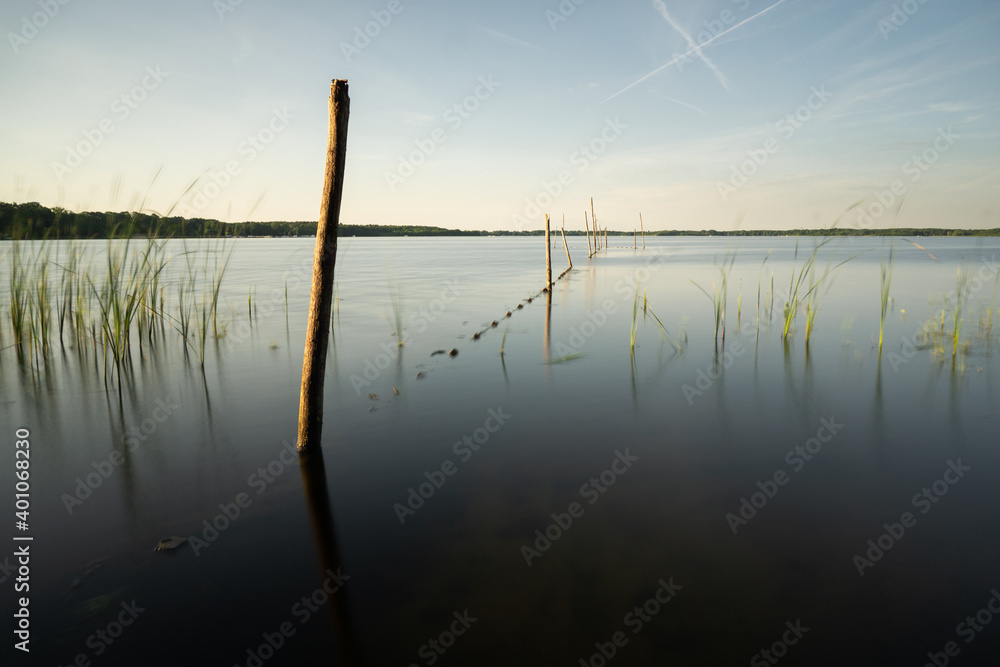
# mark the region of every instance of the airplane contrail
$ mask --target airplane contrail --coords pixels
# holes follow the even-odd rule
[[[690,48],[689,53],[692,51],[711,69],[727,92],[733,93],[732,87],[730,81],[708,57],[703,52],[700,45],[695,42],[687,31],[680,26],[669,13],[663,0],[653,0],[653,4],[659,11],[664,18],[686,41]]]
[[[685,58],[696,50],[690,48],[688,51],[680,55],[620,90],[602,101],[601,104],[605,103],[627,91],[658,73],[673,64]],[[755,19],[784,3],[787,0],[778,0],[777,2],[754,15],[729,28],[701,44],[697,48],[702,48],[719,38]]]

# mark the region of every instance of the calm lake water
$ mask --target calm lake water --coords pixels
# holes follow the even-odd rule
[[[786,344],[781,340],[782,308],[792,272],[807,260],[817,240],[788,238],[647,238],[645,251],[623,238],[589,261],[584,237],[570,242],[575,268],[543,295],[544,242],[539,239],[341,239],[337,263],[338,297],[326,383],[322,475],[305,474],[288,447],[295,437],[313,239],[238,240],[222,288],[219,338],[209,344],[203,373],[168,325],[165,345],[136,359],[119,408],[116,390],[105,389],[99,358],[58,349],[35,371],[17,362],[6,327],[0,353],[0,418],[7,462],[0,489],[12,513],[15,428],[31,431],[31,664],[70,665],[82,653],[95,665],[434,665],[727,664],[922,665],[949,649],[955,665],[986,665],[1000,650],[1000,566],[1000,475],[997,336],[996,239],[919,239],[924,250],[897,239],[884,349],[879,358],[880,268],[891,243],[874,238],[836,239],[820,249],[813,278],[849,259],[817,288],[816,321],[806,346],[804,307]],[[936,351],[924,331],[952,333],[957,271],[972,274],[957,357]],[[719,289],[721,265],[734,249],[722,343],[714,341],[714,306],[695,284]],[[4,615],[14,611],[13,575],[4,570]],[[175,535],[190,539],[172,552],[155,551],[160,540]],[[77,244],[99,263],[107,242]],[[567,267],[561,242],[552,252],[555,275]],[[180,276],[182,259],[167,265],[166,284]],[[255,287],[256,315],[249,322],[246,296]],[[634,357],[629,344],[639,282]],[[7,267],[0,291],[7,328]],[[405,344],[397,346],[395,298]],[[682,349],[664,340],[652,313]],[[178,256],[186,246],[171,240],[166,253]],[[9,538],[0,562],[15,562]]]

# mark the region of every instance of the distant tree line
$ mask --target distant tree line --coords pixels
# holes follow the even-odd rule
[[[986,229],[907,228],[841,228],[777,230],[743,230],[723,231],[709,230],[695,231],[673,230],[656,232],[651,234],[661,236],[1000,236],[1000,228]]]
[[[312,221],[286,222],[282,221],[229,223],[202,218],[163,217],[153,213],[121,212],[74,212],[58,207],[48,208],[36,202],[22,204],[0,203],[0,238],[33,239],[105,238],[128,235],[167,237],[278,237],[315,236],[318,222]],[[923,228],[869,229],[835,228],[831,229],[699,231],[677,230],[646,232],[651,236],[897,236],[1000,236],[1000,229],[957,229]],[[537,236],[545,234],[543,230],[515,231],[477,231],[449,229],[429,226],[395,225],[362,225],[340,224],[338,235],[363,237],[388,236]],[[632,232],[617,232],[609,230],[608,236],[632,236]],[[583,230],[567,230],[567,236],[584,236]]]

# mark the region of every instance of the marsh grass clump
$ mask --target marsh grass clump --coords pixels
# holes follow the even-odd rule
[[[952,319],[952,344],[951,355],[953,362],[956,358],[963,327],[965,311],[971,294],[974,275],[963,263],[957,272],[957,286]]]
[[[761,264],[758,275],[756,315],[756,330],[759,338],[761,306],[761,299],[762,281],[764,265],[766,264],[773,251],[768,251],[768,252]],[[772,293],[773,291],[773,273],[772,275]]]
[[[856,255],[842,261],[835,266],[827,265],[821,276],[817,280],[815,268],[819,252],[831,239],[827,238],[815,246],[809,257],[797,271],[794,263],[797,259],[799,249],[797,241],[787,301],[784,306],[784,320],[781,339],[787,342],[795,318],[800,309],[805,305],[806,317],[805,341],[808,346],[813,331],[821,295],[820,288],[828,289],[830,285],[829,279],[839,267],[858,256]]]
[[[721,328],[723,343],[725,339],[725,318],[727,306],[728,284],[728,278],[736,257],[737,252],[735,249],[726,255],[721,263],[716,262],[716,267],[720,275],[720,283],[718,291],[713,281],[711,294],[703,287],[690,280],[712,303],[714,320],[714,339],[718,341]]]

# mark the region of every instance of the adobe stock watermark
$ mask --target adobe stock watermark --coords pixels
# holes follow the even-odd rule
[[[413,141],[416,148],[407,155],[398,156],[399,161],[395,171],[385,171],[384,176],[388,187],[392,193],[428,161],[449,138],[449,130],[444,127],[436,127],[427,137]],[[502,84],[494,80],[493,74],[483,77],[479,77],[477,86],[470,95],[446,109],[441,116],[451,132],[458,131],[462,126],[496,91]]]
[[[554,346],[556,354],[564,358],[580,352],[590,338],[594,336],[609,321],[609,316],[619,312],[618,304],[612,299],[607,299],[602,303],[600,308],[586,312],[586,319],[578,326],[569,327],[567,342],[557,341]]]
[[[179,206],[186,217],[199,217],[212,201],[219,197],[232,183],[234,178],[242,174],[244,168],[253,162],[280,134],[286,130],[295,117],[284,105],[281,109],[273,108],[271,116],[265,124],[238,145],[236,151],[241,159],[229,159],[222,170],[209,170],[209,179],[193,190],[187,201]]]
[[[374,357],[365,359],[363,372],[359,375],[355,372],[349,379],[358,397],[389,368],[398,358],[401,353],[401,348],[413,341],[413,333],[415,329],[417,334],[423,334],[427,329],[461,294],[458,288],[458,280],[446,280],[440,295],[427,306],[408,316],[401,340],[396,343],[385,343],[379,344],[383,351]]]
[[[457,611],[452,613],[453,619],[447,629],[443,631],[435,638],[430,639],[418,649],[418,656],[424,660],[426,665],[433,665],[455,644],[457,639],[465,634],[478,619],[471,616],[467,608],[461,614]],[[409,667],[420,667],[420,663],[410,663]]]
[[[787,628],[783,633],[780,639],[776,641],[767,649],[762,650],[753,656],[750,661],[751,667],[764,667],[775,664],[788,653],[788,649],[798,643],[810,629],[802,625],[801,619],[797,619],[794,624],[790,621],[786,621],[785,627]]]
[[[566,22],[577,10],[577,8],[585,4],[588,0],[561,0],[556,7],[557,12],[550,9],[545,11],[545,17],[550,26],[551,30],[555,32],[560,24]]]
[[[911,156],[901,167],[902,175],[909,176],[910,183],[917,183],[939,160],[942,156],[950,150],[961,136],[953,132],[950,125],[947,129],[938,128],[937,135],[929,146],[923,152]],[[893,180],[888,189],[873,192],[874,201],[862,208],[856,220],[857,228],[869,228],[907,194],[908,188],[903,179],[898,178]]]
[[[284,307],[285,299],[285,287],[292,293],[302,286],[311,287],[312,273],[314,259],[311,255],[303,258],[287,278],[285,285],[271,289],[259,303],[259,310],[265,320],[273,316],[280,307]],[[228,353],[232,353],[238,346],[251,339],[253,335],[253,327],[249,313],[241,309],[241,316],[238,324],[227,326],[222,336]],[[258,307],[255,303],[254,321],[256,321]]]
[[[883,523],[885,532],[873,539],[869,539],[866,544],[868,548],[863,554],[853,556],[852,561],[861,577],[865,576],[865,569],[870,568],[898,543],[905,534],[907,529],[912,529],[916,524],[917,518],[912,512],[903,512],[897,523]],[[953,461],[949,460],[941,478],[914,495],[911,500],[913,507],[920,510],[920,514],[925,515],[947,494],[951,487],[964,477],[971,467],[962,465],[961,457]]]
[[[384,9],[372,10],[370,14],[373,20],[367,22],[361,26],[355,26],[353,39],[350,43],[342,41],[340,45],[340,49],[346,61],[350,63],[353,57],[360,54],[393,22],[394,18],[403,12],[405,5],[399,0],[389,0]]]
[[[905,0],[901,3],[892,5],[893,11],[877,20],[877,27],[884,41],[888,41],[891,34],[901,29],[920,8],[928,2],[928,0]]]
[[[619,312],[619,303],[612,299],[605,299],[599,308],[586,312],[586,317],[579,325],[570,327],[565,341],[557,341],[554,346],[557,356],[567,357],[580,352],[594,335],[608,323],[610,316]],[[659,251],[651,251],[643,264],[635,269],[632,274],[619,279],[612,288],[621,302],[634,298],[638,286],[647,280],[667,262],[667,255]]]
[[[169,75],[158,66],[146,66],[144,75],[139,83],[113,100],[109,108],[114,117],[103,117],[95,127],[82,129],[83,139],[75,144],[65,146],[65,160],[52,162],[53,172],[59,182],[83,163],[84,159],[93,153],[117,127],[129,117]]]
[[[458,472],[460,464],[468,463],[475,454],[510,420],[512,415],[505,413],[502,406],[487,410],[487,416],[481,427],[477,428],[470,434],[455,442],[452,447],[452,452],[460,459],[458,464],[450,458],[444,460],[434,471],[424,471],[425,481],[414,487],[409,487],[405,503],[394,503],[393,510],[402,525],[420,509],[444,486],[448,479]]]
[[[735,536],[739,528],[747,525],[777,494],[780,488],[788,484],[792,477],[784,468],[778,468],[769,479],[763,482],[757,481],[756,485],[759,490],[749,495],[749,499],[745,496],[740,498],[738,513],[729,512],[724,518]],[[806,440],[803,444],[797,445],[786,453],[784,460],[790,467],[793,475],[801,471],[809,461],[819,454],[825,444],[829,444],[845,426],[836,422],[835,417],[820,419],[820,425],[814,435]]]
[[[717,381],[722,378],[724,371],[732,367],[736,360],[746,354],[746,349],[741,341],[737,340],[730,345],[725,346],[721,359],[716,355],[712,362],[704,369],[699,368],[696,372],[696,378],[693,386],[687,383],[682,386],[681,390],[689,406],[693,406],[696,397],[700,397],[712,390]],[[752,337],[756,331],[756,325],[750,321],[740,326],[740,334]]]
[[[94,658],[102,656],[124,632],[125,628],[130,627],[145,609],[138,606],[134,598],[131,603],[121,602],[119,611],[115,619],[111,621],[104,627],[89,635],[85,642],[86,647],[92,650]],[[66,664],[82,667],[90,666],[90,658],[88,652],[80,652],[73,660]]]
[[[290,609],[289,614],[298,621],[300,627],[304,625],[341,589],[351,576],[342,573],[339,566],[336,571],[329,569],[325,571],[326,576],[321,586],[294,603]],[[296,633],[298,629],[291,621],[284,621],[272,632],[261,633],[262,644],[246,649],[245,667],[261,667],[277,653]]]
[[[230,527],[253,502],[253,498],[246,492],[239,492],[231,503],[219,503],[219,513],[210,519],[202,520],[203,529],[200,536],[196,535],[189,536],[188,541],[196,557],[218,539],[220,535]],[[257,495],[264,493],[288,467],[294,467],[298,462],[298,455],[295,446],[284,440],[279,454],[267,464],[248,476],[246,484],[250,488],[254,489]]]
[[[701,23],[705,28],[692,38],[698,48],[704,46],[718,37],[737,22],[738,16],[730,9],[723,9],[719,14],[717,19],[705,20]],[[679,72],[683,72],[684,66],[696,62],[692,55],[698,49],[691,49],[683,53],[673,52],[671,59],[676,63]],[[732,4],[737,5],[740,11],[744,11],[750,6],[750,0],[732,0]]]
[[[631,632],[633,636],[642,631],[684,587],[674,583],[672,576],[668,580],[660,579],[657,583],[658,587],[649,599],[642,604],[636,606],[624,615],[622,622]],[[629,636],[625,631],[620,630],[613,633],[608,642],[595,642],[596,652],[587,658],[579,658],[579,667],[603,667],[619,653],[629,642]]]
[[[576,521],[583,516],[585,509],[579,502],[571,502],[565,513],[554,513],[550,515],[554,521],[543,529],[534,530],[536,538],[531,545],[521,545],[520,551],[528,567],[532,566],[532,562],[550,549],[553,543],[559,539]],[[598,475],[582,485],[579,490],[580,496],[586,499],[589,505],[596,503],[632,466],[639,459],[629,453],[629,448],[623,451],[617,450],[610,466]]]
[[[0,564],[0,585],[4,584],[12,575],[17,574],[18,568],[16,564],[11,563],[10,556],[5,556],[4,559]]]
[[[955,633],[964,639],[966,645],[971,644],[976,638],[981,633],[991,624],[995,616],[1000,614],[1000,591],[993,587],[990,591],[990,596],[985,605],[973,615],[969,615],[956,626]],[[951,658],[959,656],[962,650],[957,641],[947,641],[940,652],[927,652],[928,660],[923,667],[945,667],[951,662]]]
[[[534,220],[540,219],[546,209],[552,205],[575,180],[575,176],[571,168],[558,171],[553,181],[544,180],[540,182],[540,191],[533,197],[525,198],[525,206],[522,213],[512,213],[511,219],[516,231],[522,231]],[[621,121],[619,116],[612,119],[606,119],[602,130],[590,141],[581,145],[569,156],[568,161],[578,174],[582,174],[610,148],[623,134],[629,126]]]
[[[40,10],[28,16],[23,16],[21,20],[21,28],[18,33],[8,32],[7,36],[13,52],[15,55],[35,37],[59,12],[62,6],[68,5],[71,0],[38,0],[37,4]]]
[[[723,202],[727,202],[730,197],[747,184],[750,178],[754,175],[770,160],[771,156],[779,152],[783,146],[780,140],[788,141],[821,110],[833,95],[824,84],[819,87],[811,86],[811,93],[805,103],[775,122],[774,127],[776,135],[766,139],[760,147],[746,150],[747,158],[738,164],[731,165],[729,181],[716,181],[716,189]]]
[[[72,494],[63,492],[61,499],[69,515],[73,514],[74,508],[81,506],[114,472],[117,468],[125,462],[125,456],[119,450],[112,450],[106,459],[90,463],[94,470],[83,477],[76,477],[76,486]],[[167,421],[182,406],[168,398],[157,399],[155,408],[138,425],[133,424],[125,435],[125,442],[128,452],[133,452],[153,434],[161,424]]]
[[[213,0],[212,6],[221,22],[224,21],[226,14],[234,12],[237,8],[243,4],[244,0]]]
[[[920,347],[927,344],[927,331],[938,327],[945,313],[944,306],[924,322],[923,326],[908,337],[904,335],[901,339],[900,351],[888,353],[888,360],[893,371],[898,373],[900,368],[909,363],[916,357]],[[963,293],[963,299],[969,300],[981,291],[991,281],[996,281],[1000,268],[995,255],[990,259],[984,260],[979,266]],[[945,303],[956,303],[958,298],[958,292],[957,288],[950,291],[945,298]]]

